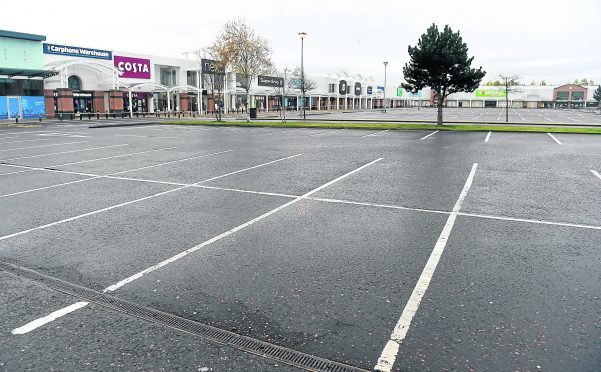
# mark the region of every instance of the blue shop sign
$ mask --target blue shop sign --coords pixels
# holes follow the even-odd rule
[[[43,43],[43,53],[47,54],[64,55],[68,56],[90,58],[108,60],[112,60],[112,52],[110,51],[95,49],[78,47],[61,45],[53,44]]]

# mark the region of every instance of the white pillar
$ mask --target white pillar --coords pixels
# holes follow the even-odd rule
[[[154,95],[151,91],[151,93],[147,93],[147,111],[150,113],[154,112]]]
[[[171,111],[171,93],[168,89],[167,94],[167,110],[168,112]]]
[[[265,103],[266,101],[265,105],[265,108],[266,112],[269,112],[269,97],[266,93],[265,99],[266,97]]]
[[[132,97],[132,93],[131,89],[128,90],[129,106],[130,118],[134,117],[133,116],[133,110]]]
[[[355,107],[355,96],[353,95],[351,99],[352,99],[351,105],[351,109],[353,109],[354,111]]]
[[[343,106],[345,106],[345,110],[348,110],[348,98],[349,97],[345,96],[344,101],[345,105]]]
[[[317,104],[317,110],[320,111],[321,111],[321,96],[318,96],[317,99],[318,99]]]
[[[339,95],[337,95],[336,98],[336,110],[339,110]]]

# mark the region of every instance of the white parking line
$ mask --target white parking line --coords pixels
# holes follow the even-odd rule
[[[20,157],[0,160],[1,161],[8,161],[26,159],[41,157],[58,155],[78,152],[89,151],[101,149],[111,148],[123,146],[127,146],[129,144],[120,144],[118,145],[114,145],[98,147],[84,149],[67,151],[55,153],[36,155]]]
[[[325,134],[330,133],[337,131],[337,129],[333,129],[335,130],[331,130],[323,132],[316,133],[309,135],[310,137],[313,136],[317,136]]]
[[[86,306],[88,305],[88,302],[78,302],[61,309],[54,312],[44,317],[40,318],[28,323],[23,326],[12,330],[11,333],[15,335],[21,335],[29,332],[54,320]]]
[[[429,258],[407,303],[388,341],[385,346],[379,359],[374,369],[380,371],[391,371],[397,356],[400,345],[404,339],[408,331],[412,321],[427,290],[444,250],[463,202],[471,186],[477,169],[478,163],[474,163],[460,195],[453,208]]]
[[[14,141],[4,142],[0,142],[0,145],[6,144],[19,143],[25,142],[42,141],[47,141],[50,139],[33,139],[29,140],[22,140]],[[13,137],[8,137],[11,138],[15,138]]]
[[[590,170],[594,176],[595,175],[597,178],[601,179],[601,174],[594,170]]]
[[[206,182],[216,179],[224,177],[271,164],[296,157],[302,154],[298,154],[296,155],[282,158],[250,167],[223,175],[203,180],[193,184],[179,187],[137,199],[89,212],[68,218],[43,225],[21,231],[0,237],[0,241],[25,234],[31,232],[43,229],[68,222],[76,220],[93,215],[132,204],[153,198],[164,195]]]
[[[555,136],[550,133],[547,133],[557,144],[562,145],[562,141],[561,143]]]
[[[24,150],[38,148],[48,147],[66,145],[75,144],[86,143],[89,141],[80,141],[76,142],[72,142],[62,143],[43,145],[35,146],[19,148],[4,149],[0,150],[0,152],[13,151],[20,150]]]
[[[92,162],[111,159],[124,157],[148,153],[169,150],[177,148],[173,146],[174,147],[170,147],[150,150],[136,152],[123,154],[100,158],[85,160],[75,162],[65,163],[52,166],[54,167],[72,165]]]
[[[489,142],[490,136],[491,136],[491,132],[489,131],[484,141],[485,142]]]
[[[113,173],[111,173],[111,175],[115,175],[120,174],[137,171],[165,165],[170,164],[186,161],[201,158],[216,155],[222,154],[234,151],[233,149],[229,149],[231,150],[227,150],[213,153],[200,155],[171,161],[151,165],[122,171]]]
[[[423,140],[439,132],[439,130],[437,130],[433,132],[419,139],[422,140]]]
[[[369,137],[376,136],[382,133],[390,131],[390,129],[386,130],[384,130],[373,133],[366,135],[360,136],[363,137]]]
[[[152,272],[178,260],[213,243],[233,234],[266,218],[281,210],[293,205],[315,193],[355,173],[383,159],[379,158],[347,173],[298,197],[279,206],[259,216],[214,237],[158,263],[128,277],[104,289],[102,293],[112,292]],[[53,320],[41,321],[41,319],[45,320],[51,315],[44,317],[33,321],[24,326],[17,328],[12,331],[14,335],[16,330],[21,330],[21,334],[29,332]],[[63,311],[71,312],[77,309],[69,311],[74,304],[58,311],[59,315]],[[84,305],[77,308],[84,307]]]

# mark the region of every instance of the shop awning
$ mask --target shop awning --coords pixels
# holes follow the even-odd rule
[[[50,70],[26,69],[10,68],[0,68],[0,77],[6,77],[10,78],[17,77],[24,77],[28,78],[39,77],[46,78],[54,76],[58,74],[58,71]]]

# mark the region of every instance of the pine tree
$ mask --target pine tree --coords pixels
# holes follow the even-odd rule
[[[454,32],[447,24],[443,31],[439,31],[436,25],[432,24],[420,38],[416,47],[408,46],[408,53],[411,61],[404,66],[403,71],[406,82],[403,87],[408,90],[414,92],[429,86],[436,94],[438,111],[437,124],[443,125],[442,105],[448,95],[457,92],[472,92],[477,88],[486,73],[481,67],[477,69],[470,68],[474,57],[468,57],[468,47],[458,32]]]
[[[597,105],[598,107],[601,101],[601,85],[599,85],[597,89],[596,89],[593,94],[593,98],[597,103]]]

